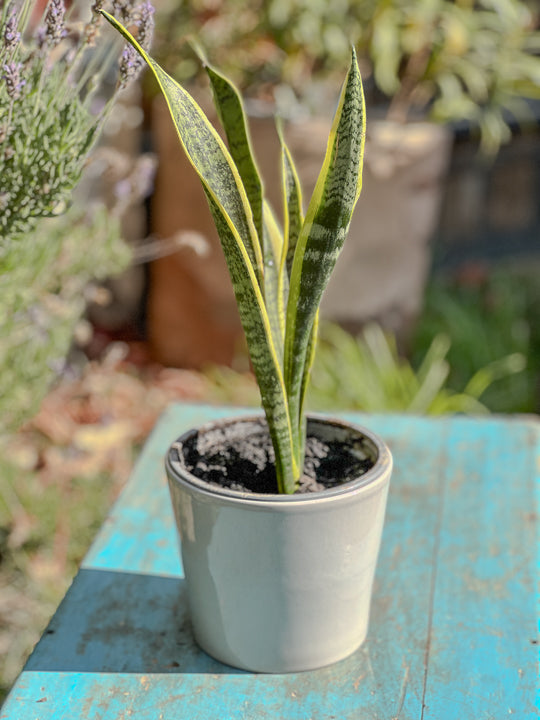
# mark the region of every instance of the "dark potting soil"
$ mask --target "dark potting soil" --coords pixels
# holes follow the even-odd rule
[[[192,474],[210,485],[248,493],[278,494],[275,470],[275,457],[266,422],[251,421],[220,426],[210,431],[192,433],[182,444],[176,443],[173,448],[181,465]],[[369,442],[356,439],[350,441],[323,439],[312,433],[308,424],[304,470],[297,493],[308,493],[335,487],[359,477],[373,466],[375,459],[373,448]]]

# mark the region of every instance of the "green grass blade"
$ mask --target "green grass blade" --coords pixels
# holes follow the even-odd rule
[[[287,309],[287,323],[285,350],[285,377],[293,428],[299,428],[299,415],[303,402],[303,394],[306,384],[303,378],[306,367],[306,361],[313,325],[322,296],[345,240],[354,207],[360,194],[365,132],[365,107],[361,79],[354,49],[350,69],[344,85],[329,139],[326,155],[297,244],[292,268]]]
[[[193,98],[150,57],[127,30],[110,14],[102,10],[104,16],[139,53],[152,70],[164,95],[181,143],[189,160],[198,174],[204,187],[208,189],[231,219],[246,249],[260,286],[263,282],[263,266],[262,253],[249,202],[241,178],[234,162],[224,143]]]
[[[513,353],[490,363],[476,372],[469,380],[464,391],[465,393],[478,399],[487,389],[491,384],[500,379],[513,374],[521,372],[526,368],[527,362],[525,356],[520,353]]]

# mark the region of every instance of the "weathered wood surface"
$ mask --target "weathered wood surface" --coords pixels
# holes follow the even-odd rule
[[[265,720],[467,720],[536,719],[535,694],[537,684],[538,634],[537,619],[539,424],[532,419],[423,419],[400,416],[344,415],[355,422],[367,424],[389,442],[395,463],[367,643],[352,657],[320,671],[287,675],[253,675],[224,666],[206,656],[193,643],[186,614],[184,588],[175,532],[162,467],[162,456],[172,440],[186,428],[238,410],[175,405],[163,416],[146,446],[129,483],[99,535],[72,586],[1,711],[0,720],[128,720]]]

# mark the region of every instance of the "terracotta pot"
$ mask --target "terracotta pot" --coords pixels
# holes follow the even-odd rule
[[[233,439],[247,434],[254,442],[260,464],[261,437],[268,439],[265,421],[258,416],[213,423],[183,435],[169,450],[166,461],[170,491],[181,542],[181,551],[194,634],[199,646],[216,659],[240,669],[265,672],[293,672],[325,666],[350,655],[366,638],[373,581],[383,525],[392,458],[386,445],[368,430],[337,421],[313,417],[308,420],[308,436],[316,444],[339,445],[339,461],[331,461],[316,453],[320,466],[318,472],[338,482],[335,486],[307,494],[284,495],[243,492],[211,485],[197,477],[193,464],[212,465],[212,441],[232,432]],[[347,481],[339,485],[338,467],[346,468]],[[372,467],[362,474],[358,469],[368,459]]]

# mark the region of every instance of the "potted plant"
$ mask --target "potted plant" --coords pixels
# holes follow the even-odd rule
[[[301,189],[290,153],[280,135],[284,198],[283,232],[264,197],[262,184],[251,149],[241,98],[232,83],[208,64],[207,70],[228,143],[228,149],[193,98],[150,57],[123,26],[107,13],[103,13],[151,68],[165,96],[182,145],[200,178],[222,243],[266,417],[249,417],[195,429],[179,438],[169,450],[166,461],[172,500],[181,540],[194,635],[202,648],[223,662],[248,670],[275,672],[296,671],[327,665],[353,652],[366,636],[372,585],[382,528],[392,461],[388,447],[369,431],[327,418],[305,417],[304,399],[314,352],[319,304],[347,232],[361,186],[365,123],[365,108],[360,74],[353,48],[350,68],[343,86],[319,179],[304,218]]]

